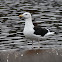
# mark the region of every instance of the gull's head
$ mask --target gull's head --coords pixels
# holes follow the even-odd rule
[[[26,19],[31,18],[31,14],[28,12],[26,12],[21,15],[18,16],[20,17],[24,17]]]

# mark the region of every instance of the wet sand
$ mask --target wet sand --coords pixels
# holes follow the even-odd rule
[[[62,62],[62,49],[35,49],[37,50],[34,49],[32,50],[23,50],[25,51],[18,50],[20,51],[16,50],[18,51],[13,50],[5,51],[0,51],[0,62]]]
[[[38,0],[37,2],[33,0],[15,0],[17,1],[13,0],[1,0],[0,3],[0,62],[62,62],[62,49],[54,49],[55,48],[62,48],[62,1],[56,0]],[[33,19],[33,23],[36,25],[38,25],[43,28],[47,28],[53,30],[51,31],[58,32],[55,35],[50,37],[46,40],[41,40],[40,43],[40,48],[42,49],[25,50],[27,49],[31,49],[32,45],[32,41],[30,41],[30,40],[26,42],[26,39],[24,39],[24,36],[22,32],[24,27],[24,22],[26,22],[22,20],[24,19],[21,19],[18,17],[20,13],[21,14],[25,12],[26,11],[31,12],[32,14]],[[37,48],[38,46],[38,45],[37,41],[34,41],[34,48]],[[16,50],[19,49],[21,50]],[[49,47],[50,49],[48,49]],[[53,49],[51,49],[52,47]]]

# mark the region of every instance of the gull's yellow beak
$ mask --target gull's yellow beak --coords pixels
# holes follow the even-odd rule
[[[23,17],[23,15],[19,15],[19,17]]]

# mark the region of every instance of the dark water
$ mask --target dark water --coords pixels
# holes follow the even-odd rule
[[[40,43],[40,49],[49,48],[62,48],[62,1],[50,0],[34,0],[36,1],[30,0],[0,0],[0,50],[15,49],[20,49],[18,48],[23,49],[31,49],[32,45],[32,42],[29,40],[26,41],[22,32],[23,31],[24,23],[25,21],[19,18],[18,15],[24,13],[26,11],[30,12],[32,15],[33,19],[33,23],[38,23],[38,25],[40,25],[42,27],[47,28],[51,30],[52,30],[58,34],[56,34],[54,35],[49,37],[47,40],[41,40]],[[34,48],[37,48],[38,46],[38,42],[36,41],[34,41]]]

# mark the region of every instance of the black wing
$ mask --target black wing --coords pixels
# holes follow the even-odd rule
[[[43,28],[37,26],[37,27],[32,28],[35,30],[34,34],[43,36],[49,31],[47,29]]]

